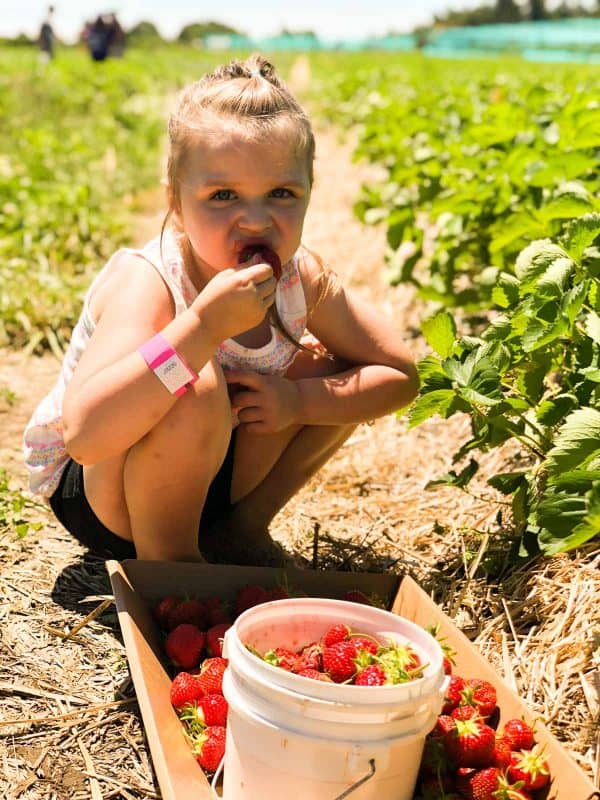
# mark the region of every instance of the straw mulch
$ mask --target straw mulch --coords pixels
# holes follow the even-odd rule
[[[425,483],[451,468],[451,456],[468,435],[468,419],[433,420],[409,432],[404,418],[389,417],[359,428],[337,455],[275,519],[272,532],[284,544],[308,557],[320,568],[407,571],[437,600],[561,741],[586,773],[598,781],[600,697],[600,544],[593,544],[574,554],[539,561],[505,575],[501,582],[490,581],[482,567],[488,558],[501,559],[502,541],[495,519],[505,500],[486,485],[485,477],[514,462],[520,454],[509,446],[486,455],[469,495],[445,487],[425,492]],[[28,513],[44,522],[43,529],[21,539],[1,525],[0,618],[0,796],[22,800],[91,800],[159,798],[103,563],[88,556],[44,510],[34,507]],[[372,168],[350,164],[350,147],[325,130],[318,135],[318,180],[304,240],[335,266],[340,275],[393,316],[419,358],[427,350],[417,331],[422,308],[407,288],[388,289],[380,272],[385,240],[382,230],[361,228],[350,212],[361,181],[373,176]],[[4,353],[0,363],[0,386],[9,386],[19,399],[15,406],[0,398],[0,464],[14,476],[14,486],[24,485],[19,453],[21,431],[35,401],[51,383],[59,366],[51,357],[25,361],[17,353]]]

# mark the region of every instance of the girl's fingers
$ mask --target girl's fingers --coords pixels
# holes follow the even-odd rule
[[[268,294],[274,294],[277,282],[272,275],[271,277],[266,280],[258,282],[254,281],[257,292],[263,297]]]
[[[244,408],[238,411],[238,420],[243,423],[254,423],[262,421],[262,412],[260,408],[254,407],[247,407],[249,408]]]
[[[228,383],[238,383],[246,387],[257,390],[263,386],[264,378],[261,374],[253,371],[231,370],[225,370],[225,377]]]
[[[256,286],[273,278],[273,271],[270,265],[264,263],[260,263],[249,266],[242,266],[236,271],[244,273],[244,275],[248,280],[253,282]]]
[[[256,407],[257,396],[256,392],[240,391],[238,389],[233,398],[233,407],[239,410],[244,409],[242,408]]]
[[[262,300],[263,304],[267,307],[271,306],[275,301],[275,291],[273,291],[273,292],[263,297]]]

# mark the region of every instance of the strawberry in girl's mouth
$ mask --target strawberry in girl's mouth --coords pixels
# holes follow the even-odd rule
[[[243,264],[257,254],[263,259],[264,263],[268,263],[272,267],[275,278],[279,280],[282,274],[282,267],[280,258],[276,252],[266,245],[262,244],[249,244],[242,249],[238,257],[238,263]]]

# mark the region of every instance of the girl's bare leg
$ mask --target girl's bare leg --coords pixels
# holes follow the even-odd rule
[[[210,560],[223,560],[252,564],[279,563],[285,561],[285,555],[268,534],[268,527],[272,519],[291,498],[331,457],[355,429],[355,425],[340,426],[293,426],[276,434],[250,434],[242,427],[237,429],[234,467],[231,496],[234,505],[230,514],[201,536],[200,546]],[[294,369],[287,375],[293,379],[335,374],[345,369],[346,365],[323,358],[305,356],[302,352],[294,363]]]
[[[231,413],[225,379],[219,366],[211,362],[202,370],[193,390],[181,397],[163,419],[125,454],[114,459],[84,468],[84,479],[87,498],[99,519],[115,533],[134,542],[138,559],[201,560],[198,544],[199,521],[208,488],[225,457],[231,433]]]

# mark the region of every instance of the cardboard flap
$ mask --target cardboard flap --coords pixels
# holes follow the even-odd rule
[[[393,605],[392,611],[424,627],[434,624],[439,625],[439,636],[456,651],[454,672],[466,678],[478,677],[489,681],[496,687],[501,713],[499,728],[510,718],[523,718],[530,724],[535,724],[536,740],[545,746],[553,779],[549,800],[586,800],[593,795],[595,788],[593,784],[544,725],[534,717],[530,709],[505,682],[469,640],[438,607],[416,582],[405,576]]]
[[[194,797],[203,798],[202,789],[206,788],[206,799],[210,797],[207,783],[182,733],[182,725],[170,702],[170,690],[171,680],[161,662],[161,650],[157,631],[147,606],[131,584],[121,565],[115,561],[109,561],[106,566],[112,583],[119,620],[128,657],[130,669],[144,723],[145,730],[152,756],[152,760],[164,800],[181,800]]]

